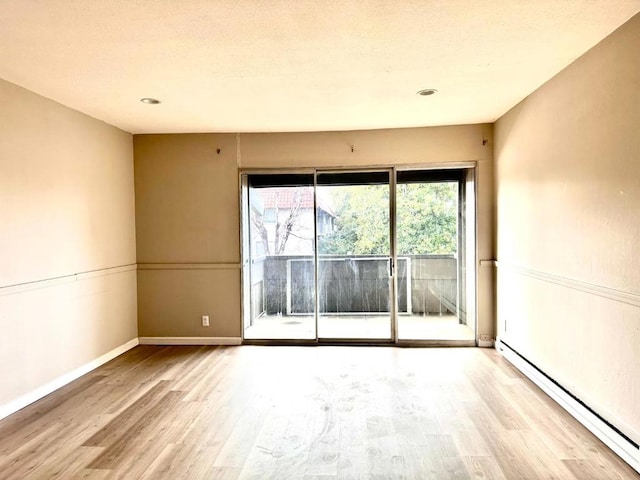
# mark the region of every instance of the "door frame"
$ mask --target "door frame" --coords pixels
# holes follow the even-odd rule
[[[435,346],[477,346],[479,337],[478,331],[477,304],[478,279],[477,262],[478,239],[477,211],[477,161],[426,164],[404,164],[388,165],[303,168],[238,168],[240,236],[241,276],[241,335],[243,344],[268,345],[333,345],[356,344],[360,345]],[[341,173],[384,172],[389,172],[389,210],[390,260],[392,267],[390,278],[390,339],[345,339],[319,338],[318,333],[319,307],[318,268],[317,201],[317,175],[324,173]],[[464,170],[464,174],[459,187],[464,189],[465,206],[459,205],[458,215],[466,215],[465,232],[466,249],[465,249],[467,312],[467,320],[471,316],[475,340],[404,340],[398,338],[397,270],[396,193],[398,171],[452,170]],[[315,310],[314,315],[315,339],[245,339],[246,318],[250,311],[248,307],[250,292],[246,290],[246,282],[251,282],[248,268],[251,256],[247,249],[248,205],[244,205],[248,190],[246,180],[249,175],[276,175],[279,174],[312,174],[314,191],[313,199],[314,227]]]
[[[316,189],[318,175],[326,174],[371,173],[383,172],[388,174],[389,204],[388,208],[389,216],[389,260],[390,264],[389,287],[389,306],[390,330],[388,338],[337,338],[319,337],[318,332],[318,325],[320,317],[319,304],[319,281],[318,238],[317,231],[315,237],[314,254],[316,274],[316,334],[317,344],[395,344],[397,340],[397,315],[396,280],[395,238],[395,180],[396,174],[393,166],[381,166],[377,167],[350,167],[328,168],[315,168],[314,183]],[[317,205],[314,205],[314,214],[317,219]]]
[[[272,175],[295,174],[312,175],[314,179],[314,218],[316,209],[315,182],[315,168],[281,168],[259,169],[248,168],[250,169],[238,169],[239,189],[240,237],[241,273],[241,311],[240,315],[241,323],[241,343],[248,345],[317,345],[317,320],[314,320],[314,338],[280,339],[249,339],[245,338],[246,321],[251,312],[251,276],[250,272],[251,252],[249,236],[250,228],[249,190],[248,179],[249,175]],[[314,245],[315,249],[316,225],[315,219],[313,225]],[[245,288],[248,283],[249,289]]]
[[[477,238],[477,162],[452,162],[443,164],[415,165],[397,165],[393,167],[394,172],[394,203],[396,194],[395,186],[397,182],[398,172],[411,171],[429,171],[440,172],[444,170],[457,170],[461,172],[459,184],[458,210],[457,214],[459,225],[461,221],[461,217],[465,217],[464,236],[458,231],[457,240],[459,253],[461,241],[465,243],[464,262],[466,273],[465,278],[466,312],[467,320],[471,319],[473,328],[474,340],[411,339],[399,339],[396,320],[395,344],[399,346],[432,346],[437,347],[478,346],[479,335],[478,331],[477,302],[478,279],[477,274],[477,251],[478,247]],[[463,278],[460,258],[458,258],[457,274],[458,278],[457,290],[459,295]],[[397,251],[394,251],[394,258],[397,258]],[[458,301],[457,310],[460,308]],[[394,210],[394,218],[397,211]]]

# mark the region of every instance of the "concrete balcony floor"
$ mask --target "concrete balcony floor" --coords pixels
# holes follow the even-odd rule
[[[457,316],[451,314],[413,315],[399,314],[398,319],[398,339],[403,340],[438,340],[473,341],[475,337],[472,327],[459,323]],[[385,340],[390,338],[390,316],[383,314],[373,314],[341,315],[332,314],[328,315],[320,315],[318,325],[318,337],[324,339],[376,339]],[[315,339],[314,316],[288,316],[264,315],[254,320],[253,325],[246,328],[244,338],[257,340],[286,339]]]

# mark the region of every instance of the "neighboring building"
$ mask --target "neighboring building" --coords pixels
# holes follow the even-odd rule
[[[312,255],[314,250],[314,218],[313,187],[290,187],[256,188],[251,189],[250,198],[252,225],[251,232],[253,253],[257,255]],[[335,212],[330,198],[319,191],[317,197],[318,235],[324,235],[333,232],[335,228]]]

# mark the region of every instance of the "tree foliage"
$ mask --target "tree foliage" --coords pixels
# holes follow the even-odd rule
[[[420,254],[448,254],[455,253],[457,249],[457,184],[453,181],[439,183],[421,183],[399,184],[397,188],[396,200],[397,204],[397,231],[398,251],[399,255]],[[320,238],[319,245],[319,253],[324,254],[358,255],[377,254],[385,255],[389,253],[389,187],[385,185],[356,185],[352,186],[328,187],[337,211],[336,228],[334,232]]]

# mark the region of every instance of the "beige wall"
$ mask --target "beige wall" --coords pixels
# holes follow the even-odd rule
[[[240,168],[248,169],[423,164],[478,161],[479,259],[492,259],[492,125],[472,125],[445,127],[344,132],[239,134],[138,135],[134,136],[138,259],[140,264],[138,278],[139,325],[141,336],[205,336],[220,337],[241,335],[240,300],[240,231],[238,178]],[[493,335],[493,271],[482,268],[479,272],[479,333]],[[200,317],[203,313],[211,316],[211,327],[200,327]]]
[[[132,145],[131,135],[11,84],[0,80],[0,310],[0,408],[114,349],[137,336],[136,315],[135,235]]]
[[[134,135],[136,204],[136,225],[139,265],[138,278],[139,336],[169,337],[187,336],[240,337],[240,263],[238,188],[236,135],[230,134],[187,134],[183,135]],[[200,316],[205,314],[210,316],[211,326],[207,328],[201,326]]]
[[[634,439],[640,442],[640,288],[638,241],[640,234],[640,58],[640,14],[636,16],[501,118],[496,125],[496,172],[498,284],[498,327],[500,337]]]

